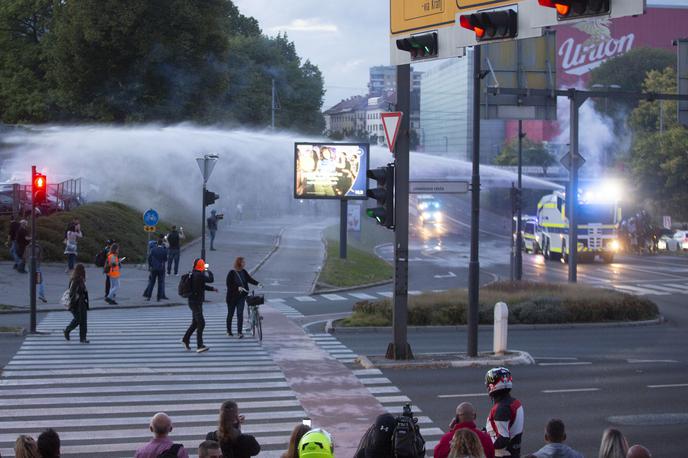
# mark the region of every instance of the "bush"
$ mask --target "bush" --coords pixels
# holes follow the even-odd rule
[[[484,324],[493,324],[493,306],[498,302],[506,302],[509,307],[509,322],[513,324],[577,323],[648,320],[657,318],[659,314],[657,306],[650,300],[624,293],[582,285],[557,284],[526,282],[498,282],[481,289],[479,315],[479,323]],[[430,293],[409,297],[409,307],[408,311],[409,325],[421,326],[428,325],[462,325],[467,323],[467,290],[451,290],[443,293]],[[352,318],[343,321],[344,326],[358,326],[368,322],[378,326],[392,324],[392,305],[389,299],[372,301],[360,301],[354,305]]]

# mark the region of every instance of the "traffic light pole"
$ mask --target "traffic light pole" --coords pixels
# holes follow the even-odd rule
[[[569,187],[567,207],[566,211],[569,223],[569,245],[567,248],[569,252],[568,259],[569,266],[568,277],[568,281],[572,283],[577,283],[577,265],[578,227],[577,223],[578,167],[577,158],[579,155],[579,107],[588,99],[585,96],[581,97],[576,89],[571,89],[569,98],[570,102],[570,140]],[[564,250],[561,256],[565,256]]]
[[[402,360],[414,359],[407,338],[408,312],[408,266],[409,198],[410,135],[410,65],[397,65],[397,110],[403,113],[396,143],[395,154],[394,195],[395,203],[394,207],[395,245],[394,255],[395,259],[394,295],[393,300],[393,342],[389,344],[386,355],[387,359]]]
[[[35,191],[33,188],[34,177],[36,174],[36,166],[32,166],[31,183],[32,183],[31,216],[31,237],[30,260],[30,277],[29,281],[30,293],[30,333],[36,333],[37,327],[36,287],[36,248],[35,244],[36,238]]]
[[[471,235],[468,292],[469,303],[467,321],[468,327],[467,340],[467,353],[469,357],[476,357],[478,353],[478,325],[479,303],[479,272],[480,268],[479,261],[479,225],[480,203],[480,92],[482,75],[481,68],[481,47],[478,45],[473,47],[474,69],[473,85],[472,122],[472,174],[471,197]]]
[[[348,201],[345,199],[340,199],[340,234],[339,253],[340,259],[347,259],[347,246],[348,242],[347,238],[348,208]]]

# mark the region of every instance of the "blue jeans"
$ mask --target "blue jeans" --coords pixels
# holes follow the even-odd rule
[[[17,252],[17,248],[16,241],[11,241],[10,249],[10,253],[14,262],[14,267],[17,268],[21,262],[21,258],[18,256]]]
[[[174,275],[178,274],[178,270],[180,258],[180,249],[168,249],[167,274],[171,274],[171,268],[174,263]]]
[[[210,249],[213,250],[214,248],[214,243],[216,232],[216,230],[211,230],[209,231],[210,239]]]
[[[110,277],[110,291],[107,297],[108,298],[112,300],[116,299],[115,298],[120,285],[120,278],[116,278]]]
[[[40,278],[40,283],[37,283],[38,291],[38,297],[41,298],[45,298],[45,291],[44,280],[42,272],[39,266],[37,266],[36,269],[36,273]]]
[[[69,253],[67,254],[68,268],[69,270],[73,270],[75,266],[76,256],[78,256],[74,253]]]
[[[240,335],[243,329],[243,315],[245,306],[246,296],[242,294],[239,299],[235,299],[230,303],[228,303],[228,313],[226,321],[227,332],[231,334],[231,330],[232,320],[234,315],[235,309],[237,314],[237,330]]]

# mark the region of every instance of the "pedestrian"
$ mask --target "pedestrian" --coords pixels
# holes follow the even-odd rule
[[[227,291],[226,300],[228,311],[226,322],[227,336],[233,336],[232,329],[232,321],[236,309],[237,316],[237,331],[239,339],[243,338],[243,314],[248,293],[249,284],[260,285],[245,269],[245,258],[240,256],[236,258],[233,265],[233,269],[229,271],[226,280]]]
[[[18,269],[20,263],[20,259],[17,254],[17,249],[16,238],[17,232],[20,226],[20,222],[16,218],[14,214],[11,217],[8,234],[7,245],[9,249],[10,254],[14,262],[13,268],[16,270]]]
[[[15,458],[41,458],[39,453],[37,444],[35,440],[30,436],[24,435],[19,435],[15,442]]]
[[[117,305],[115,298],[120,285],[121,269],[121,263],[125,258],[119,258],[119,243],[113,243],[107,258],[105,269],[106,274],[110,279],[110,290],[105,300],[108,304]]]
[[[72,273],[72,277],[69,283],[69,310],[72,314],[73,318],[69,325],[63,331],[65,339],[68,341],[70,340],[70,332],[79,326],[80,343],[90,343],[87,339],[87,312],[89,308],[89,299],[86,284],[85,269],[83,264],[78,263]]]
[[[288,448],[286,452],[281,455],[281,458],[299,458],[298,445],[300,441],[304,434],[311,430],[310,426],[301,423],[296,425],[291,433]]]
[[[25,266],[25,251],[31,239],[28,230],[28,220],[22,219],[16,233],[15,238],[16,246],[15,250],[18,261],[17,271],[21,273],[27,273]]]
[[[198,450],[198,458],[223,458],[223,457],[219,443],[215,441],[206,440],[199,445]]]
[[[206,284],[214,282],[214,277],[212,272],[208,270],[204,260],[196,258],[191,276],[191,293],[188,298],[188,305],[192,312],[192,321],[183,338],[182,342],[186,350],[190,350],[190,339],[193,333],[196,332],[197,346],[197,353],[201,353],[209,350],[209,347],[205,346],[203,342],[203,331],[205,326],[205,322],[203,314],[203,303],[205,299],[205,291],[219,291],[215,288]]]
[[[378,416],[372,426],[371,425],[362,438],[356,451],[354,458],[394,458],[393,439],[393,433],[397,423],[395,417],[387,412]]]
[[[637,444],[630,447],[627,453],[627,458],[652,458],[650,451],[642,445]]]
[[[37,447],[41,458],[60,458],[60,439],[58,433],[54,429],[50,428],[40,434],[37,439]]]
[[[221,406],[219,415],[218,430],[207,433],[206,440],[212,440],[219,443],[224,457],[247,458],[258,455],[261,449],[259,444],[254,436],[241,433],[241,424],[245,422],[245,417],[239,414],[238,405],[233,401],[225,401]]]
[[[157,292],[157,301],[166,300],[168,299],[165,294],[165,268],[167,261],[167,249],[164,245],[164,235],[159,235],[156,246],[151,251],[148,257],[148,262],[150,270],[149,282],[147,287],[143,294],[147,301],[150,301],[153,289],[157,280],[158,285]]]
[[[66,272],[71,272],[74,268],[77,256],[77,240],[83,237],[78,219],[75,219],[75,223],[68,228],[64,239],[65,247],[64,254],[67,255],[67,267]]]
[[[455,433],[461,429],[467,429],[474,432],[478,437],[482,446],[483,451],[486,458],[495,458],[494,446],[490,437],[486,432],[478,430],[475,421],[477,414],[473,405],[468,402],[463,402],[456,407],[456,414],[449,425],[449,432],[442,437],[434,449],[434,458],[446,458],[450,455],[451,445]]]
[[[173,429],[172,421],[167,414],[161,412],[155,414],[152,418],[149,425],[149,429],[154,436],[148,443],[138,448],[135,454],[135,458],[157,458],[160,456],[175,456],[181,458],[188,458],[188,453],[184,448],[182,444],[176,444],[169,438],[169,434]]]
[[[299,458],[334,458],[334,444],[330,434],[326,431],[322,429],[313,429],[305,434],[299,442]]]
[[[546,445],[532,455],[538,458],[583,458],[583,455],[566,445],[564,443],[566,439],[565,426],[562,420],[558,419],[550,419],[547,424],[545,430],[545,438]]]
[[[166,238],[168,245],[167,271],[167,275],[171,275],[173,264],[174,266],[174,275],[177,277],[180,258],[180,243],[185,237],[182,226],[178,231],[176,226],[172,226],[171,231],[167,234]]]
[[[35,260],[36,282],[38,289],[38,297],[42,302],[46,303],[47,301],[45,294],[45,285],[44,278],[41,267],[43,254],[43,250],[42,245],[36,242],[35,245]]]
[[[448,457],[451,458],[485,458],[484,450],[477,434],[471,430],[463,428],[464,429],[458,429],[454,434],[451,443],[451,448]]]
[[[498,367],[489,370],[486,375],[485,383],[493,405],[487,420],[486,429],[492,440],[496,456],[508,456],[519,458],[521,450],[521,441],[524,428],[524,410],[519,400],[511,397],[512,381],[512,375],[509,370],[503,367]]]
[[[109,275],[107,275],[106,268],[108,256],[109,256],[111,247],[116,241],[109,239],[105,241],[105,245],[101,252],[97,255],[96,260],[96,266],[102,268],[102,271],[105,276],[105,293],[104,297],[106,298],[110,291],[111,284]]]
[[[628,444],[626,439],[619,430],[613,428],[609,428],[604,431],[602,438],[598,456],[598,458],[626,458],[628,451]]]
[[[215,252],[214,243],[216,233],[218,229],[218,220],[221,219],[217,214],[216,210],[211,210],[211,216],[207,218],[207,227],[209,232],[210,238],[210,250]]]

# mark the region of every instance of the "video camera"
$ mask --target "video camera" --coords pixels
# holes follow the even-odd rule
[[[224,218],[224,214],[220,213],[219,213],[215,215],[218,220],[222,220]]]

